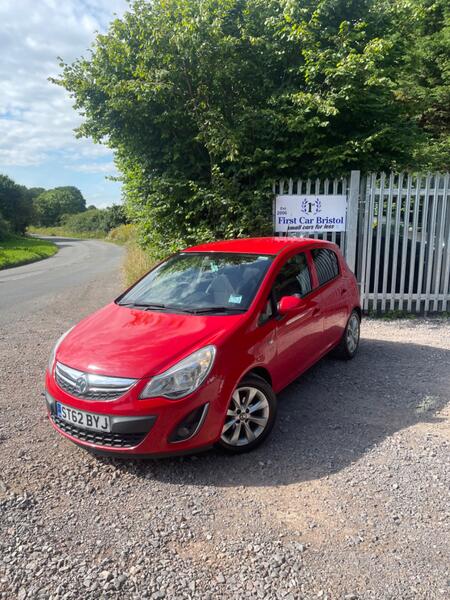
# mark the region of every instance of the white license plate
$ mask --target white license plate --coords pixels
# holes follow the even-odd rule
[[[57,416],[67,422],[82,428],[103,432],[111,432],[110,421],[108,416],[91,413],[69,407],[57,402],[56,405],[56,410]]]

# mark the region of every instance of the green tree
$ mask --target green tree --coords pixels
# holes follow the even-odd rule
[[[421,126],[415,105],[401,91],[399,77],[407,52],[421,25],[422,12],[417,0],[304,0],[157,0],[135,2],[122,19],[113,21],[107,34],[97,36],[89,58],[82,58],[64,68],[58,83],[70,91],[85,120],[77,132],[113,147],[123,178],[127,209],[131,218],[140,224],[142,239],[161,253],[195,241],[269,231],[270,225],[272,180],[284,176],[336,176],[355,167],[364,170],[414,167],[418,149],[432,139],[432,132]]]
[[[84,211],[86,207],[85,199],[79,189],[73,186],[67,186],[63,187],[59,187],[45,191],[35,198],[33,203],[35,224],[43,226],[59,225],[62,215],[72,214]]]
[[[30,198],[33,200],[46,191],[46,189],[41,187],[33,187],[27,189],[27,192]]]
[[[10,233],[10,226],[9,222],[5,220],[1,213],[0,212],[0,241],[6,240]]]
[[[400,74],[400,94],[413,108],[413,112],[420,127],[428,134],[426,141],[416,149],[417,159],[423,168],[450,170],[450,3],[446,0],[417,0],[418,27],[417,32],[406,53],[405,65]]]
[[[32,209],[31,200],[28,195],[25,187],[17,184],[6,175],[0,175],[0,213],[4,219],[9,223],[9,228],[12,233],[23,234],[31,221],[32,215]],[[1,228],[5,231],[4,224]]]

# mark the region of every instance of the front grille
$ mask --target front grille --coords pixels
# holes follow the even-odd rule
[[[115,400],[122,396],[136,383],[136,379],[110,377],[89,373],[85,373],[57,362],[55,369],[55,379],[59,387],[66,392],[71,395],[78,398],[90,400]]]
[[[58,428],[64,432],[81,441],[103,446],[118,448],[129,448],[134,447],[141,443],[147,434],[146,432],[142,433],[110,433],[93,431],[80,428],[61,419],[56,415],[52,413],[51,418]]]
[[[69,394],[76,397],[84,399],[97,400],[112,400],[117,399],[120,395],[114,392],[97,392],[89,391],[82,394],[78,393],[75,386],[62,379],[62,378],[57,371],[55,378],[58,386]]]

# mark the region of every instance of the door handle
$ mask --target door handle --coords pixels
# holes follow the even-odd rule
[[[348,288],[345,288],[341,289],[341,295],[342,295],[346,294],[348,290],[346,289]]]
[[[312,314],[312,316],[317,316],[320,312],[320,308],[314,308]]]

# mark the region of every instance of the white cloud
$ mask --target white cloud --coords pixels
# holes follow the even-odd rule
[[[106,163],[101,163],[97,162],[77,164],[67,167],[74,171],[89,173],[103,173],[109,176],[118,176],[119,174],[115,166],[113,161],[109,161]]]
[[[85,53],[91,44],[96,30],[105,30],[114,13],[121,14],[127,7],[125,0],[67,0],[63,2],[54,0],[1,0],[0,5],[0,85],[0,165],[23,166],[43,164],[56,154],[60,155],[61,164],[75,169],[73,162],[78,159],[89,160],[89,171],[114,174],[116,170],[106,170],[105,160],[112,157],[111,151],[86,139],[76,139],[72,131],[82,121],[72,107],[72,102],[65,91],[48,81],[48,77],[57,75],[59,71],[57,55],[69,62]],[[102,162],[96,171],[94,165],[96,160]]]

